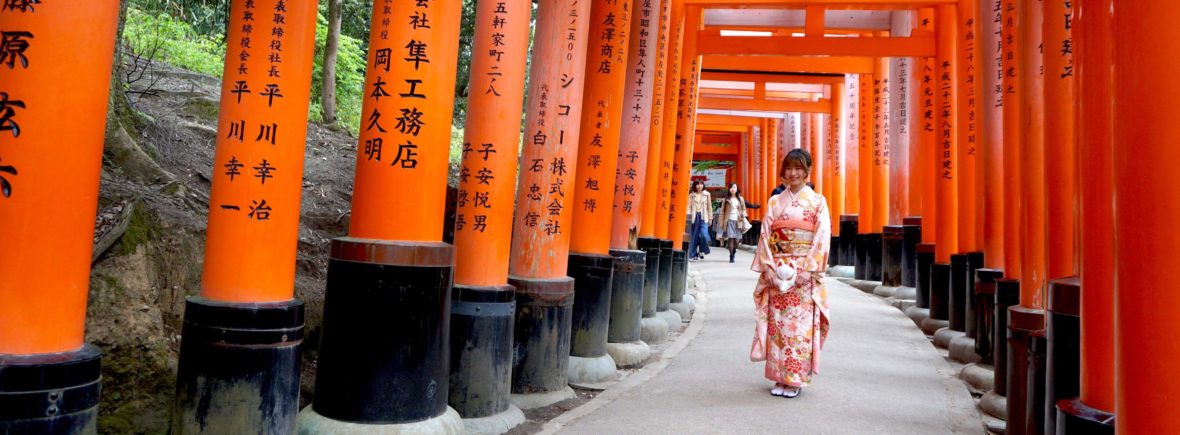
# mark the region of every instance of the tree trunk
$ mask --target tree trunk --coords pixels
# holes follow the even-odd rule
[[[322,106],[324,123],[330,125],[336,125],[338,121],[336,102],[336,69],[339,40],[341,31],[343,0],[329,0],[328,34],[326,41],[322,71]]]

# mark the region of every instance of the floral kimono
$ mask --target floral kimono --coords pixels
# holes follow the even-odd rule
[[[751,270],[761,273],[754,294],[757,325],[750,356],[753,362],[765,361],[765,376],[772,381],[794,387],[809,386],[812,375],[818,372],[820,352],[828,331],[829,317],[827,293],[822,281],[828,262],[830,239],[830,218],[825,198],[805,185],[796,195],[788,190],[770,198],[763,221],[760,239]],[[783,293],[775,283],[776,267],[785,264],[796,269],[795,285]]]

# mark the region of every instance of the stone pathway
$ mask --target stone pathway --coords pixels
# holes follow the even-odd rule
[[[754,326],[752,291],[757,276],[748,270],[753,254],[739,251],[736,265],[728,263],[728,253],[716,248],[708,259],[690,264],[704,278],[706,294],[698,311],[703,323],[699,332],[675,358],[640,370],[660,370],[644,382],[622,382],[615,394],[605,394],[548,425],[547,429],[570,434],[796,433],[805,434],[978,434],[985,433],[973,400],[964,384],[954,378],[955,370],[905,315],[882,300],[828,278],[833,320],[820,373],[798,399],[786,399],[769,396],[770,382],[762,378],[763,364],[749,362],[748,355]]]

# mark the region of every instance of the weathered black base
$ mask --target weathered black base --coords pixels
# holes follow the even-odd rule
[[[993,349],[994,371],[994,390],[998,395],[1007,396],[1008,392],[1009,356],[1009,348],[1007,338],[1010,325],[1009,308],[1019,304],[1020,290],[1020,281],[1012,279],[999,278],[997,281],[993,315],[995,332],[996,336]]]
[[[901,270],[901,285],[905,287],[917,288],[917,247],[921,242],[922,233],[921,230],[922,217],[906,217],[903,221],[903,236],[901,258],[902,269]]]
[[[450,326],[450,362],[448,404],[464,418],[479,418],[493,416],[509,409],[510,386],[515,308],[515,289],[511,286],[473,286],[455,285],[452,292]]]
[[[590,358],[600,357],[606,354],[607,333],[610,314],[610,300],[612,288],[614,257],[602,255],[571,253],[569,256],[568,273],[575,283],[575,297],[572,311],[570,356]]]
[[[902,270],[902,253],[904,237],[904,227],[899,225],[890,225],[884,227],[881,271],[882,277],[881,281],[883,286],[892,287],[896,287],[901,286]]]
[[[1115,431],[1115,415],[1087,406],[1077,398],[1059,401],[1056,406],[1058,410],[1056,417],[1056,435],[1113,435]]]
[[[1034,334],[1043,329],[1044,312],[1017,305],[1009,308],[1007,368],[1007,386],[1008,434],[1019,435],[1039,432],[1041,426],[1032,425],[1031,415],[1034,408],[1040,413],[1041,408],[1035,406],[1037,389],[1031,382],[1036,372],[1030,371],[1030,361],[1034,362],[1035,358],[1032,354]],[[1033,432],[1028,431],[1033,427],[1038,428]],[[1043,386],[1039,389],[1043,391]]]
[[[839,261],[838,261],[841,243],[839,236],[831,236],[830,239],[830,244],[829,246],[835,249],[829,253],[828,260],[828,267],[834,267],[839,266]]]
[[[316,376],[315,395],[312,406],[317,415],[336,421],[367,424],[398,424],[422,421],[442,415],[448,411],[451,301],[453,247],[447,244],[368,240],[344,237],[333,240],[326,287],[322,335]]]
[[[994,269],[978,269],[976,273],[976,283],[974,289],[975,302],[974,306],[975,312],[975,333],[973,337],[976,341],[976,352],[981,358],[981,364],[994,365],[994,344],[998,336],[995,321],[995,299],[997,280],[1003,277],[1002,271]]]
[[[679,250],[681,251],[673,251],[672,267],[671,274],[670,303],[682,303],[687,289],[687,251]]]
[[[949,298],[949,308],[947,320],[949,320],[951,330],[958,331],[966,331],[966,317],[968,293],[967,254],[952,254],[951,259]]]
[[[655,316],[659,289],[659,278],[661,266],[661,257],[660,240],[653,238],[640,238],[638,241],[638,248],[646,253],[645,261],[646,265],[644,276],[644,284],[642,314],[642,318],[650,318]]]
[[[1049,285],[1049,303],[1046,315],[1046,337],[1048,341],[1046,368],[1046,395],[1044,411],[1045,433],[1050,434],[1056,433],[1057,419],[1056,404],[1061,400],[1078,396],[1080,392],[1080,362],[1081,358],[1080,339],[1080,280],[1076,277],[1052,280]]]
[[[660,239],[660,248],[661,254],[660,258],[659,285],[658,289],[656,311],[667,311],[671,302],[671,298],[673,259],[674,251],[672,245],[672,240]]]
[[[530,394],[556,392],[567,388],[567,369],[569,362],[572,312],[575,296],[575,282],[572,278],[536,279],[510,276],[509,283],[517,288],[517,309],[515,322],[514,359],[512,377],[512,394]]]
[[[89,435],[97,433],[97,422],[99,398],[101,386],[101,353],[97,347],[86,345],[77,351],[62,353],[24,356],[0,354],[0,434],[44,434]]]
[[[869,281],[882,281],[883,269],[883,233],[866,234],[867,268],[867,275],[865,279]]]
[[[917,247],[915,276],[916,274],[916,294],[915,307],[928,309],[931,308],[931,277],[932,267],[935,257],[935,245],[931,244],[919,244]]]
[[[867,234],[855,234],[854,249],[855,253],[854,266],[854,278],[857,280],[869,280],[869,258]]]
[[[1030,336],[1029,357],[1027,371],[1027,382],[1028,400],[1025,407],[1026,434],[1042,434],[1046,424],[1045,416],[1046,400],[1046,371],[1047,341],[1044,330],[1034,331]]]
[[[965,328],[964,332],[970,337],[976,336],[976,298],[974,293],[976,276],[976,271],[984,266],[984,252],[966,252],[967,260],[967,270],[964,278],[965,282],[964,298],[965,308],[964,314]]]
[[[172,410],[171,433],[175,434],[240,432],[245,427],[261,433],[291,433],[295,430],[299,409],[301,366],[301,349],[304,331],[304,303],[297,300],[273,303],[247,304],[215,301],[197,297],[189,297],[186,303],[174,406]]]
[[[640,340],[641,330],[641,320],[643,308],[644,278],[646,270],[646,255],[643,251],[621,250],[611,250],[611,255],[615,257],[613,275],[609,325],[608,326],[608,342],[617,343],[631,343]]]
[[[845,266],[855,266],[857,255],[856,244],[858,228],[858,215],[841,215],[839,224],[841,237],[839,245],[833,245],[838,247],[838,265]]]
[[[946,263],[936,263],[931,265],[930,296],[930,318],[937,320],[950,320],[951,301],[949,301],[951,281],[951,265]]]

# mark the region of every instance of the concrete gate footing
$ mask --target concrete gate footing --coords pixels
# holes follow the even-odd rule
[[[676,313],[680,316],[682,320],[690,319],[692,314],[692,306],[684,302],[674,302],[669,304],[669,310]]]
[[[908,312],[910,308],[916,305],[916,289],[912,287],[898,287],[893,296],[887,299],[890,305],[904,312]]]
[[[929,308],[920,308],[915,305],[911,307],[906,309],[905,313],[916,325],[920,327],[929,317]]]
[[[921,321],[920,328],[928,335],[933,335],[941,329],[949,328],[949,320],[939,320],[927,317]]]
[[[972,363],[963,367],[957,377],[965,382],[973,393],[982,394],[990,390],[994,387],[994,367],[987,365],[983,365],[976,363]]]
[[[462,420],[467,434],[474,435],[497,435],[506,433],[527,420],[521,409],[515,406],[510,405],[508,409],[500,413],[486,417],[474,418],[466,418]]]
[[[575,398],[577,395],[571,387],[567,386],[556,391],[527,394],[511,394],[510,401],[513,405],[523,410],[528,410],[546,407],[563,401]]]
[[[654,344],[659,344],[667,341],[669,330],[667,322],[661,318],[656,317],[641,318],[641,340],[649,345]]]
[[[860,290],[865,293],[872,294],[876,288],[882,284],[880,281],[870,281],[856,280],[849,284],[852,286]]]
[[[944,349],[949,349],[950,343],[955,339],[965,336],[965,332],[953,330],[948,327],[939,329],[935,332],[933,342],[936,347]]]
[[[844,266],[836,266],[829,268],[828,274],[832,277],[844,279],[851,279],[855,277],[855,270],[853,266]]]
[[[972,337],[965,335],[956,337],[951,340],[948,349],[950,358],[965,364],[975,363],[981,361],[982,357],[976,353],[976,340]]]
[[[443,414],[426,420],[408,423],[386,424],[356,423],[335,420],[319,415],[308,405],[298,416],[298,435],[322,435],[326,434],[341,435],[431,435],[435,434],[446,435],[459,435],[465,433],[465,425],[463,420],[456,410],[448,407]]]
[[[1005,396],[998,395],[993,390],[986,393],[981,397],[978,403],[979,409],[986,415],[1003,421],[1007,421],[1007,400]]]
[[[837,279],[839,282],[852,286],[854,283],[860,281],[853,278],[855,277],[850,277],[838,276]]]
[[[663,320],[667,324],[669,332],[680,330],[683,320],[680,314],[675,311],[669,310],[664,311],[656,311],[656,318]]]
[[[571,386],[583,389],[599,391],[604,390],[607,385],[618,380],[618,374],[616,370],[616,363],[609,353],[598,357],[584,357],[570,356],[567,371],[568,382]]]
[[[897,291],[899,287],[893,286],[887,286],[882,284],[878,286],[873,289],[872,294],[884,298],[890,298],[894,296]]]
[[[616,368],[625,368],[641,366],[651,357],[651,350],[649,345],[642,341],[637,341],[628,343],[607,343],[607,351],[616,364]]]

